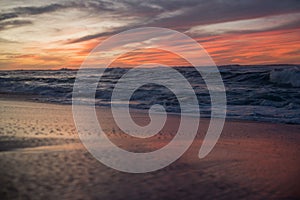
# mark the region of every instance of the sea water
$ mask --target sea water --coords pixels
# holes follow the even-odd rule
[[[224,66],[218,67],[226,89],[227,107],[227,118],[232,119],[241,119],[272,122],[300,124],[300,66],[292,65],[242,66],[235,65],[233,66]],[[0,93],[11,93],[21,95],[26,95],[32,99],[44,102],[49,102],[65,104],[71,104],[73,87],[77,72],[76,70],[18,70],[14,71],[0,71]],[[178,99],[168,88],[161,85],[149,83],[138,88],[131,97],[130,102],[130,107],[137,109],[149,109],[152,105],[157,104],[163,105],[166,111],[172,113],[180,113],[180,107]],[[111,103],[111,95],[115,85],[122,76],[131,69],[125,68],[110,68],[101,73],[94,73],[95,69],[87,69],[86,74],[87,84],[89,79],[97,78],[101,76],[95,95],[95,106],[109,106],[113,103],[122,106],[123,101],[116,99]],[[201,76],[195,68],[191,67],[175,67],[189,82],[194,90],[198,100],[201,117],[210,117],[211,110],[210,97],[209,92]],[[154,78],[168,80],[168,74],[160,74]],[[147,70],[143,73],[139,73],[139,78],[143,78]],[[180,98],[189,98],[182,95]],[[189,111],[193,114],[193,108]]]

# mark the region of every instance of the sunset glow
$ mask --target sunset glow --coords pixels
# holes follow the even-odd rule
[[[0,70],[15,69],[45,69],[78,68],[92,49],[102,41],[110,36],[132,28],[151,26],[170,28],[186,34],[200,43],[211,56],[217,65],[240,64],[278,64],[282,63],[295,64],[300,64],[300,3],[296,1],[264,1],[263,5],[260,1],[250,1],[246,3],[230,0],[226,3],[218,1],[168,1],[162,2],[158,1],[132,2],[90,1],[28,1],[24,4],[17,1],[0,2]],[[156,49],[147,49],[128,53],[114,62],[113,66],[120,67],[133,66],[143,62],[161,63],[173,66],[184,66],[189,65],[186,61],[167,52],[163,52]]]

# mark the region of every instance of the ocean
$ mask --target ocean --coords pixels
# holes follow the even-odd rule
[[[232,66],[222,66],[218,67],[226,89],[227,107],[227,118],[280,123],[300,124],[300,66],[292,65],[243,66],[234,65]],[[21,95],[25,95],[33,100],[44,102],[67,104],[71,104],[73,87],[77,72],[76,70],[17,70],[15,71],[0,71],[0,93],[5,93]],[[130,100],[130,107],[137,109],[149,109],[152,105],[157,104],[163,105],[167,112],[174,113],[180,113],[180,106],[177,98],[169,89],[161,85],[155,84],[146,84],[134,92]],[[191,85],[194,90],[198,100],[201,117],[209,117],[211,111],[210,96],[205,84],[201,76],[195,68],[191,67],[175,67],[176,70],[182,74]],[[95,106],[111,106],[111,96],[114,86],[121,77],[130,69],[127,68],[109,68],[100,76],[102,77],[98,85],[95,96]],[[167,74],[157,78],[169,79]],[[94,69],[89,69],[87,75],[91,74]],[[122,101],[117,101],[113,103],[122,105]]]

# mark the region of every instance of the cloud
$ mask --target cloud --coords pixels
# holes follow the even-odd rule
[[[32,6],[24,7],[18,7],[14,9],[16,13],[18,13],[20,15],[36,15],[46,13],[52,12],[56,11],[65,7],[66,6],[64,6],[60,4],[51,4],[49,5],[37,7]]]
[[[8,21],[0,22],[0,31],[3,30],[13,28],[22,26],[26,25],[30,25],[33,23],[29,20],[11,20],[13,21]]]
[[[171,28],[183,32],[188,30],[194,26],[204,25],[236,21],[240,20],[260,18],[275,15],[290,13],[300,12],[300,6],[299,1],[295,0],[278,1],[266,0],[265,1],[257,0],[246,1],[230,0],[225,1],[215,0],[208,1],[204,0],[191,0],[187,1],[173,0],[168,1],[156,0],[149,1],[121,1],[116,4],[112,4],[114,8],[112,12],[120,18],[131,16],[139,20],[134,24],[129,24],[114,30],[92,34],[72,40],[71,43],[81,42],[97,38],[102,37],[135,27],[147,26],[151,26]],[[98,12],[96,7],[92,12]]]
[[[121,31],[119,28],[118,30],[105,32],[98,33],[84,36],[85,37],[81,37],[73,40],[68,40],[66,44],[69,44],[82,42],[90,40],[97,38],[108,36],[112,35],[118,32],[122,32]]]
[[[14,28],[26,25],[30,25],[33,24],[32,21],[19,19],[21,17],[31,15],[36,15],[46,13],[53,12],[60,9],[65,7],[59,4],[51,4],[49,5],[37,7],[31,6],[23,7],[19,7],[13,8],[11,12],[5,13],[1,13],[0,16],[0,31],[3,30]]]
[[[202,37],[222,35],[227,34],[236,35],[265,32],[280,30],[291,30],[300,28],[300,11],[299,13],[285,14],[252,19],[242,20],[206,25],[195,26],[184,33],[186,33],[193,37]]]
[[[93,10],[95,13],[99,11],[114,11],[113,7],[112,9],[113,4],[109,2],[103,1],[67,1],[65,2],[60,4],[58,3],[54,3],[46,5],[40,6],[24,6],[16,7],[11,9],[6,13],[4,13],[0,14],[0,21],[8,19],[15,18],[26,15],[36,15],[54,12],[60,10],[64,9],[73,8]]]
[[[60,9],[64,8],[64,6],[59,4],[51,4],[49,5],[37,7],[34,6],[20,7],[13,8],[11,12],[5,13],[0,14],[0,21],[3,21],[9,19],[17,18],[21,16],[32,15],[36,15],[46,13],[53,12]]]
[[[165,27],[176,28],[184,31],[184,30],[188,29],[193,26],[233,21],[247,19],[251,19],[255,18],[268,16],[288,13],[295,12],[300,12],[300,6],[299,1],[292,0],[280,1],[276,1],[266,0],[262,1],[258,0],[246,1],[228,0],[226,1],[213,0],[209,1],[195,1],[187,5],[186,6],[182,5],[178,2],[172,2],[180,7],[177,8],[173,5],[164,1],[158,1],[163,8],[167,11],[171,9],[182,9],[186,11],[181,14],[173,17],[155,20],[150,24],[157,26],[161,26]]]
[[[295,19],[289,18],[285,15],[295,15],[300,14],[300,5],[299,0],[276,1],[272,0],[225,0],[150,0],[146,1],[140,0],[119,0],[115,1],[103,0],[59,0],[38,1],[0,2],[0,35],[1,51],[6,53],[29,54],[37,55],[43,54],[57,61],[52,65],[59,66],[63,65],[75,67],[79,65],[90,50],[105,38],[129,29],[149,26],[170,28],[187,34],[205,46],[214,57],[218,64],[242,63],[279,61],[284,62],[299,62],[299,54],[292,55],[293,49],[299,49],[299,37],[296,33],[300,31],[300,24],[299,17]],[[47,63],[38,57],[27,58],[11,59],[17,65],[21,64],[33,66]],[[147,55],[151,58],[169,59],[160,57],[153,53]],[[267,18],[277,17],[275,21],[266,22]],[[123,61],[133,62],[132,58],[123,58]],[[189,30],[199,28],[194,34]],[[61,56],[62,60],[54,59]],[[142,62],[144,57],[139,57]],[[19,44],[13,44],[15,40]],[[202,26],[207,27],[205,31]]]
[[[22,19],[24,18],[32,16],[45,14],[54,12],[66,9],[76,9],[86,11],[86,13],[98,13],[99,11],[114,12],[113,4],[109,2],[103,1],[66,1],[62,3],[52,3],[47,5],[37,6],[18,6],[7,9],[3,6],[0,15],[0,30],[4,30],[7,27],[11,28],[18,27],[12,25],[19,23],[19,25],[26,25],[33,24],[27,19],[26,21]],[[1,8],[1,1],[0,6]]]
[[[9,19],[18,17],[19,16],[15,13],[2,13],[4,14],[0,14],[0,21],[1,21]]]
[[[17,41],[8,40],[6,39],[0,38],[0,44],[3,43],[1,44],[8,43],[17,43]]]
[[[85,35],[87,36],[82,37],[72,40],[68,40],[66,44],[69,44],[82,42],[90,40],[97,38],[105,37],[113,35],[129,29],[132,29],[140,26],[137,25],[128,25],[123,27],[111,29],[111,31],[97,33],[95,34]]]

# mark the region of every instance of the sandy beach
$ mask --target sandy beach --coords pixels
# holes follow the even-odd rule
[[[72,116],[71,106],[31,102],[23,99],[1,98],[0,106],[0,199],[132,199],[275,199],[300,199],[300,156],[300,125],[279,124],[244,121],[226,121],[221,137],[214,149],[208,156],[200,160],[197,156],[208,123],[208,119],[201,120],[199,132],[195,141],[186,153],[178,160],[166,168],[153,172],[141,174],[132,174],[120,172],[105,166],[95,159],[83,146],[78,137]],[[121,132],[114,123],[109,110],[105,108],[99,108],[100,121],[109,138],[122,148],[137,151],[146,151],[164,146],[173,136],[179,120],[178,116],[173,115],[169,116],[167,125],[161,133],[149,140],[132,140]],[[136,111],[131,114],[139,124],[147,123],[148,117],[145,113]]]
[[[299,40],[300,22],[300,0],[271,1],[233,0],[214,0],[210,1],[188,0],[154,0],[150,1],[136,0],[59,0],[38,1],[0,1],[0,200],[300,200],[300,44]]]

